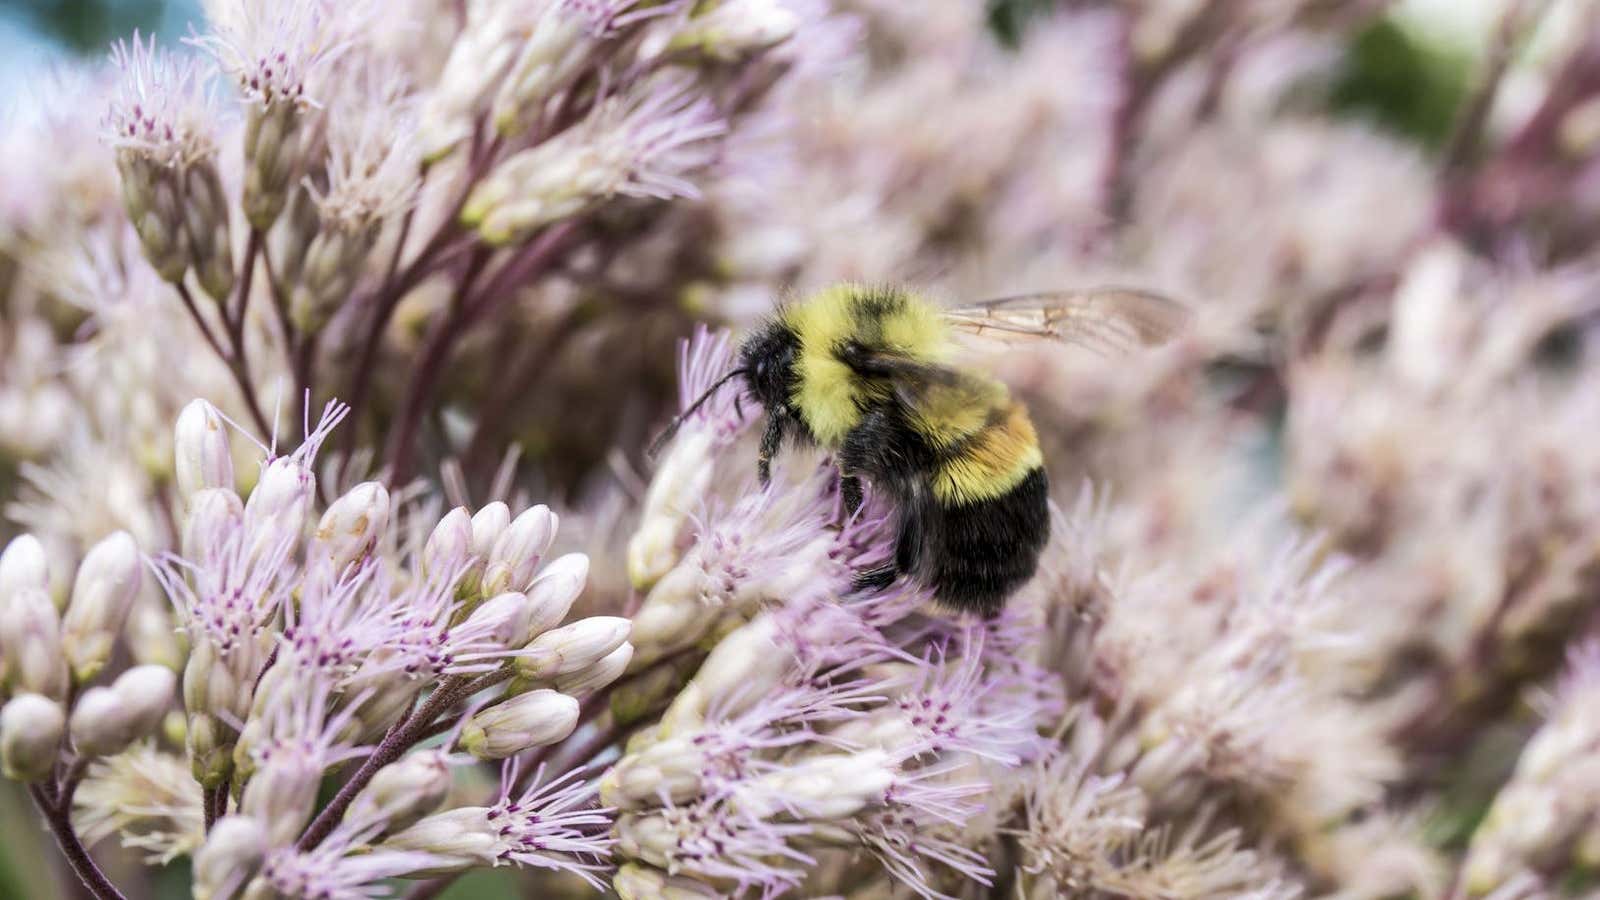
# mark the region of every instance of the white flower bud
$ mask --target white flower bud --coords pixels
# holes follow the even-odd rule
[[[62,626],[62,645],[74,677],[81,682],[92,678],[109,658],[116,638],[121,631],[141,583],[141,558],[135,540],[126,532],[116,532],[98,543],[89,551],[79,568]]]
[[[461,630],[475,636],[481,634],[489,641],[501,648],[520,647],[531,639],[532,608],[525,594],[508,592],[496,596],[478,606],[468,617]]]
[[[452,784],[448,756],[440,750],[423,750],[413,752],[379,770],[351,805],[345,820],[364,824],[382,822],[386,831],[392,832],[406,829],[440,807],[445,801]]]
[[[470,868],[478,860],[493,860],[498,856],[500,840],[497,827],[488,817],[489,810],[484,807],[461,807],[428,816],[409,828],[386,839],[382,847],[393,849],[423,851],[437,854],[460,862],[459,869]]]
[[[69,729],[76,751],[87,757],[109,756],[119,753],[137,740],[157,731],[172,703],[176,677],[171,670],[157,664],[134,667],[124,673],[109,687],[93,687],[83,693],[74,706],[69,722]]]
[[[229,227],[229,202],[214,162],[206,158],[190,164],[183,173],[184,220],[193,267],[199,282],[206,293],[219,303],[226,302],[233,288],[234,274]]]
[[[426,542],[422,556],[422,571],[425,577],[437,577],[457,570],[472,554],[472,518],[463,507],[456,507],[444,516],[437,524]]]
[[[555,685],[561,692],[574,697],[585,697],[611,684],[625,673],[633,655],[633,646],[627,642],[623,644],[595,663],[556,678]]]
[[[815,757],[759,777],[759,781],[771,789],[741,793],[740,811],[762,818],[785,813],[812,820],[834,820],[850,818],[881,800],[894,781],[895,769],[887,752],[874,749],[855,753],[841,753]]]
[[[292,844],[309,821],[316,804],[317,794],[323,773],[312,757],[292,753],[278,753],[264,760],[250,777],[240,800],[239,810],[258,819],[266,829],[268,840],[272,846],[286,846]]]
[[[612,881],[612,887],[622,900],[709,900],[724,896],[722,892],[691,878],[680,876],[670,876],[660,870],[635,863],[627,863],[619,868]]]
[[[22,693],[11,699],[0,711],[0,761],[6,777],[22,781],[40,781],[49,776],[59,756],[59,748],[65,727],[65,715],[59,703],[46,697],[31,693]]]
[[[177,420],[174,431],[175,480],[179,497],[187,509],[196,493],[205,488],[234,488],[234,475],[230,443],[224,420],[213,405],[202,399],[195,399],[185,406]]]
[[[558,525],[558,518],[547,506],[538,505],[522,513],[501,533],[492,546],[483,578],[482,591],[486,597],[507,590],[523,590],[527,588],[539,564],[554,538]]]
[[[640,590],[647,590],[676,566],[682,555],[680,536],[689,512],[709,488],[714,468],[712,456],[714,437],[708,430],[693,430],[678,435],[661,461],[647,493],[639,528],[628,543],[627,566],[631,583]]]
[[[300,167],[304,141],[300,133],[303,116],[297,104],[292,102],[278,102],[269,104],[251,103],[244,132],[245,168],[242,201],[248,223],[263,232],[268,231],[287,203],[291,182]]]
[[[639,809],[659,804],[663,798],[675,802],[687,800],[702,793],[702,774],[706,768],[706,760],[691,735],[668,737],[626,755],[603,776],[600,787],[601,803],[624,809]]]
[[[696,49],[714,59],[731,62],[781,43],[793,35],[800,22],[795,13],[774,0],[725,0],[690,20],[668,45],[671,50]]]
[[[529,638],[544,633],[564,621],[585,585],[589,568],[589,559],[584,553],[569,553],[558,558],[541,570],[527,591],[531,613]]]
[[[503,759],[530,748],[559,742],[571,734],[577,725],[579,705],[575,699],[552,690],[536,690],[512,698],[475,714],[462,731],[460,745],[469,753],[483,760]]]
[[[242,521],[244,505],[236,492],[227,488],[211,488],[198,491],[191,499],[182,539],[182,550],[185,557],[192,561],[204,560],[217,541],[223,536],[229,534]]]
[[[173,284],[182,281],[190,262],[178,185],[175,172],[141,155],[122,149],[117,152],[117,165],[121,178],[121,194],[128,217],[138,236],[145,256],[162,279]]]
[[[680,837],[675,827],[661,813],[647,814],[627,813],[618,818],[615,830],[617,840],[616,849],[624,856],[642,860],[663,869],[677,857]]]
[[[587,65],[597,41],[591,32],[597,23],[586,22],[576,4],[549,4],[535,22],[519,56],[501,86],[492,106],[494,124],[501,134],[512,136],[524,130],[556,93],[568,85]]]
[[[134,662],[141,664],[158,664],[177,671],[183,666],[187,653],[187,648],[182,635],[175,626],[170,605],[148,597],[134,603],[124,630],[124,635]]]
[[[48,592],[50,586],[49,581],[47,556],[41,543],[32,534],[22,534],[10,541],[0,555],[0,607],[8,602],[9,598],[22,590],[30,588]]]
[[[59,615],[45,590],[35,588],[24,590],[12,596],[0,609],[0,655],[7,659],[8,678],[18,690],[36,693],[57,700],[66,698],[69,681],[68,667],[63,653]]]
[[[544,633],[528,645],[526,654],[515,659],[518,674],[526,678],[555,677],[580,670],[594,664],[614,651],[628,640],[631,624],[627,618],[598,616],[587,618]]]
[[[511,519],[509,509],[504,502],[496,501],[488,504],[471,517],[471,537],[470,550],[472,555],[487,560],[496,543],[509,526]]]
[[[723,608],[702,601],[702,585],[705,575],[698,565],[690,559],[673,568],[663,577],[656,581],[633,619],[632,643],[636,646],[635,668],[648,664],[679,649],[691,645],[709,630],[725,612]]]
[[[218,900],[232,895],[250,879],[261,865],[268,847],[266,834],[262,824],[252,817],[235,814],[218,819],[207,834],[205,844],[195,853],[193,871],[193,900]]]
[[[377,539],[386,529],[390,506],[389,494],[380,482],[370,481],[356,486],[332,503],[322,517],[313,537],[309,553],[314,556],[324,556],[331,560],[336,570],[341,570],[370,552]]]
[[[293,457],[281,457],[268,463],[264,468],[260,478],[245,504],[244,515],[253,532],[253,544],[250,549],[251,555],[258,558],[278,553],[286,547],[293,551],[304,536],[315,490],[316,477],[310,469]]]
[[[695,675],[694,682],[702,688],[705,702],[720,701],[726,705],[724,715],[736,715],[766,696],[796,664],[792,653],[780,651],[778,645],[778,618],[770,613],[762,613],[748,623],[732,631],[717,644]]]
[[[489,556],[495,544],[509,525],[511,519],[508,507],[503,502],[495,501],[485,506],[471,517],[469,551],[473,563],[463,574],[457,588],[457,594],[460,599],[471,602],[482,598],[481,583]]]
[[[232,728],[213,715],[191,712],[186,723],[185,741],[194,777],[202,786],[212,788],[219,786],[231,773],[233,768],[232,758],[235,734]]]

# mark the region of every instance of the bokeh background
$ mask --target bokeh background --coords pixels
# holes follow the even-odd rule
[[[1548,428],[1551,444],[1592,435],[1584,394],[1565,407],[1513,389],[1451,392],[1495,360],[1497,334],[1528,369],[1562,371],[1585,359],[1594,285],[1596,74],[1587,71],[1588,120],[1575,115],[1560,150],[1547,158],[1504,152],[1548,93],[1563,59],[1595,24],[1593,3],[1554,2],[1507,67],[1481,147],[1461,163],[1484,174],[1456,208],[1434,208],[1436,173],[1453,170],[1454,136],[1493,58],[1508,0],[1406,0],[1397,4],[1328,2],[1276,35],[1271,4],[1259,4],[1261,48],[1244,72],[1229,72],[1239,45],[1202,36],[1183,62],[1202,76],[1174,79],[1146,114],[1147,142],[1100,205],[1084,205],[1083,170],[1061,164],[1078,152],[1097,158],[1072,136],[1002,147],[966,139],[991,125],[1002,135],[1099,120],[1108,88],[1106,49],[1061,36],[1103,34],[1069,0],[989,0],[974,34],[940,35],[911,9],[902,23],[872,3],[870,100],[803,142],[798,156],[761,175],[769,194],[722,185],[710,191],[714,212],[683,218],[727,243],[710,274],[688,265],[671,282],[670,310],[650,313],[649,364],[625,369],[641,381],[587,413],[624,426],[552,428],[594,397],[592,364],[557,365],[538,404],[503,426],[525,449],[528,476],[580,503],[619,445],[631,461],[673,389],[670,346],[697,317],[743,325],[767,308],[775,288],[848,276],[918,279],[947,296],[1029,287],[1070,277],[1133,276],[1194,302],[1210,317],[1198,354],[1140,383],[1087,383],[1091,397],[1057,398],[1023,361],[1010,373],[1029,393],[1052,453],[1075,461],[1053,476],[1066,485],[1086,475],[1124,485],[1133,509],[1116,539],[1172,558],[1214,556],[1216,547],[1156,534],[1227,522],[1230,513],[1196,511],[1223,491],[1192,487],[1218,471],[1208,461],[1245,465],[1229,510],[1271,504],[1358,561],[1355,584],[1389,586],[1439,638],[1402,646],[1398,613],[1363,699],[1416,680],[1447,690],[1492,690],[1500,704],[1441,724],[1418,717],[1398,738],[1408,771],[1448,758],[1450,773],[1406,782],[1431,797],[1426,841],[1458,855],[1485,815],[1531,727],[1527,712],[1506,699],[1558,669],[1564,644],[1532,626],[1514,635],[1482,637],[1480,618],[1424,615],[1432,589],[1451,603],[1460,559],[1434,555],[1424,528],[1450,524],[1449,503],[1415,496],[1417,482],[1507,455],[1503,484],[1561,494],[1567,459],[1551,454],[1551,487],[1534,470],[1544,448],[1506,448],[1520,416]],[[23,94],[57,62],[103,54],[110,41],[138,29],[174,44],[198,11],[193,2],[12,2],[0,3],[0,96]],[[63,890],[54,854],[13,784],[0,784],[0,897],[51,897]],[[1427,331],[1393,325],[1394,296],[1424,296],[1444,279],[1482,302],[1457,323],[1420,302],[1409,308],[1461,339],[1376,375],[1351,362],[1380,342]],[[1449,654],[1480,639],[1530,656],[1476,684],[1450,680],[1473,669]],[[511,875],[484,872],[458,882],[450,898],[517,896]],[[1538,541],[1596,544],[1592,517],[1533,532]],[[1425,247],[1434,214],[1475,254],[1469,262]],[[1591,626],[1592,596],[1551,600],[1573,635]],[[1458,543],[1502,549],[1501,520],[1483,517]],[[153,896],[185,897],[188,878],[178,862],[149,883]],[[865,210],[832,201],[866,182],[893,205]],[[907,137],[907,126],[949,94],[966,105]],[[945,84],[928,60],[896,57],[941,50],[962,61]],[[1164,397],[1159,383],[1169,376],[1180,394],[1199,380],[1216,389],[1204,399]],[[614,337],[601,322],[577,352],[592,359]],[[1515,291],[1529,293],[1532,322],[1502,310]],[[447,391],[464,402],[480,387],[470,371]],[[909,174],[904,181],[874,167],[874,147]],[[1163,413],[1171,420],[1142,429],[1115,418]],[[1082,239],[1076,259],[1034,245]],[[1203,3],[1171,3],[1173,21],[1186,21]],[[1230,85],[1208,101],[1205,72]],[[1128,3],[1154,22],[1159,3]],[[0,471],[9,500],[17,478]]]

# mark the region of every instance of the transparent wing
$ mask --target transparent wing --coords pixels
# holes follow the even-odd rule
[[[1104,286],[1085,289],[1035,293],[994,299],[945,311],[948,322],[960,333],[1006,342],[1034,339],[1055,340],[1102,352],[1123,353],[1164,343],[1183,330],[1193,315],[1185,305],[1155,292],[1136,288]]]

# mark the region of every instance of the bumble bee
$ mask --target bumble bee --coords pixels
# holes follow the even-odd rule
[[[862,479],[889,498],[897,514],[895,553],[888,564],[856,575],[857,589],[885,588],[903,574],[925,587],[944,605],[989,616],[999,612],[1008,596],[1032,577],[1049,534],[1048,483],[1036,434],[1027,411],[1000,382],[952,362],[961,336],[1010,339],[1047,338],[1111,351],[1158,343],[1173,335],[1188,317],[1183,305],[1147,291],[1110,287],[1009,297],[947,311],[905,289],[847,284],[829,288],[783,308],[741,344],[739,366],[714,384],[661,435],[656,448],[670,438],[681,420],[736,377],[766,411],[757,475],[767,485],[773,459],[788,438],[831,450],[841,473],[844,504],[852,515],[863,503]]]

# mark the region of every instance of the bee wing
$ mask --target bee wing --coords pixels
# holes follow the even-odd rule
[[[994,299],[945,311],[947,320],[959,333],[1006,342],[1036,339],[1056,340],[1105,353],[1121,354],[1163,343],[1182,331],[1193,315],[1184,304],[1145,289],[1104,286],[1084,289],[1026,294]]]

